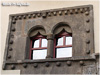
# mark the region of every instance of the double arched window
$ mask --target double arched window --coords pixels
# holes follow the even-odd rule
[[[47,40],[47,37],[50,37],[46,35],[46,32],[44,28],[40,27],[36,29],[33,28],[30,34],[30,41],[31,39],[30,45],[30,49],[29,58],[33,60],[42,59],[46,59],[46,57],[51,56],[49,57],[57,58],[61,58],[72,57],[72,33],[71,29],[68,25],[64,24],[58,24],[53,30],[53,34],[54,36],[51,40],[51,38]],[[52,47],[54,48],[51,48]]]

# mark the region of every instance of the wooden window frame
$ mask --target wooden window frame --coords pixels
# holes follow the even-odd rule
[[[53,53],[53,58],[56,58],[56,48],[65,48],[72,47],[72,45],[66,45],[66,37],[67,37],[71,36],[72,38],[72,33],[68,33],[64,31],[65,32],[62,32],[55,36],[54,43],[54,53],[53,51],[54,55]],[[61,46],[56,46],[57,38],[61,38],[59,37],[63,37],[63,45]]]
[[[46,39],[47,38],[41,35],[37,35],[37,36],[31,38],[30,41],[30,50],[29,55],[29,59],[32,59],[32,51],[34,50],[38,50],[47,49],[47,47],[41,47],[42,45],[42,39]],[[37,48],[32,48],[33,39],[34,40],[38,40],[39,38],[39,47]]]

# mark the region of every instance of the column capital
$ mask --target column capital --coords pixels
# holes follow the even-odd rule
[[[54,35],[52,34],[48,34],[47,36],[47,40],[53,40],[54,39]]]

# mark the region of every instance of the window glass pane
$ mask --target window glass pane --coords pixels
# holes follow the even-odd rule
[[[42,43],[41,47],[47,47],[47,39],[42,39]]]
[[[47,49],[42,49],[44,50],[33,50],[33,59],[32,57],[33,60],[40,59],[45,59],[47,54]]]
[[[57,46],[62,46],[63,44],[63,37],[59,38],[58,39]]]
[[[39,39],[34,41],[33,42],[33,48],[38,48],[39,46]]]
[[[56,58],[60,58],[67,57],[72,57],[72,47],[67,47],[69,48],[57,48],[56,51]]]
[[[66,37],[66,45],[72,45],[72,37],[70,36],[68,37]]]

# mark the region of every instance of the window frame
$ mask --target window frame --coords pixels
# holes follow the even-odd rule
[[[36,50],[40,50],[47,49],[47,47],[41,47],[42,45],[42,39],[46,39],[46,37],[41,35],[41,34],[38,35],[34,37],[31,37],[30,40],[30,46],[29,59],[33,60],[32,59],[32,56],[33,52],[31,51]],[[33,41],[34,40],[38,40],[39,38],[39,47],[38,48],[34,48],[32,47]]]
[[[53,54],[54,52],[53,57],[54,58],[56,58],[56,48],[64,48],[67,47],[65,48],[72,47],[72,43],[71,45],[66,45],[66,37],[67,37],[71,36],[72,38],[72,33],[68,33],[64,31],[62,31],[62,32],[55,36],[54,43],[54,47]],[[63,45],[61,46],[57,46],[56,43],[57,39],[61,37],[63,37]]]

